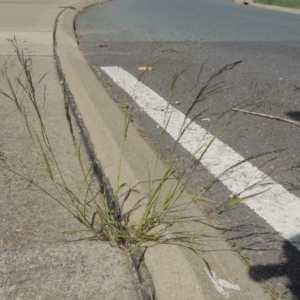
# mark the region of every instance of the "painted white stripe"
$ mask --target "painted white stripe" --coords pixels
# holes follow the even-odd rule
[[[300,252],[300,199],[290,193],[279,184],[248,162],[243,163],[228,172],[224,171],[235,164],[245,159],[228,146],[216,138],[200,162],[215,176],[219,176],[223,171],[224,173],[218,178],[235,194],[247,195],[260,192],[271,186],[271,189],[254,198],[248,199],[244,203],[254,210],[258,215],[264,219],[283,237],[295,245]],[[107,73],[117,85],[118,85],[132,97],[140,107],[145,112],[163,128],[168,121],[167,132],[176,140],[181,132],[183,122],[190,123],[190,118],[185,119],[184,114],[171,106],[161,97],[120,67],[102,67],[101,69]],[[199,158],[204,148],[203,145],[207,144],[214,137],[203,128],[196,123],[192,122],[188,129],[183,134],[179,143],[195,157]],[[260,184],[264,184],[263,188]]]

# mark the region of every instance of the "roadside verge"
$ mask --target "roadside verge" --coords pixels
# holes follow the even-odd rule
[[[268,5],[264,4],[256,3],[252,0],[231,0],[234,2],[238,4],[249,5],[261,8],[278,11],[289,13],[300,14],[300,9],[291,8],[287,7],[280,6]]]

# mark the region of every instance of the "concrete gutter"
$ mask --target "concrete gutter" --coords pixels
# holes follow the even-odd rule
[[[300,9],[297,9],[280,6],[270,5],[263,4],[257,3],[252,0],[231,0],[234,2],[238,4],[255,6],[255,7],[272,10],[279,11],[283,12],[296,14],[300,14]]]
[[[147,197],[147,184],[141,182],[147,182],[149,172],[153,173],[156,165],[156,178],[160,178],[165,171],[165,166],[157,160],[157,156],[137,132],[134,127],[130,125],[123,155],[122,171],[118,180],[118,168],[119,160],[122,155],[123,133],[123,114],[111,99],[93,73],[79,50],[74,32],[74,18],[85,6],[103,2],[92,0],[82,2],[64,10],[58,17],[55,35],[57,56],[59,66],[64,75],[68,88],[77,106],[76,111],[77,117],[82,120],[95,155],[112,188],[123,182],[129,187],[134,188],[134,192],[126,202],[126,209],[130,209],[141,199]],[[154,282],[156,299],[164,300],[181,299],[221,299],[225,298],[238,299],[269,299],[260,286],[250,278],[247,268],[241,260],[238,254],[231,249],[220,232],[208,227],[204,235],[199,241],[199,248],[204,254],[212,269],[213,277],[209,274],[197,255],[187,248],[177,245],[162,244],[147,248],[145,255],[145,262]],[[174,230],[193,232],[199,228],[194,221],[188,221],[175,226]],[[191,205],[189,212],[193,214],[194,219],[205,221],[205,217],[196,206]],[[133,217],[137,219],[140,213],[137,211]],[[182,203],[187,200],[183,196]]]

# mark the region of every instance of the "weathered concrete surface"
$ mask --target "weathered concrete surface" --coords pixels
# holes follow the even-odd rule
[[[65,211],[62,207],[33,185],[10,172],[1,168],[0,177],[0,299],[138,299],[136,280],[130,269],[127,257],[119,250],[107,244],[84,239],[89,234],[63,235],[59,233],[66,230],[83,229],[78,222]],[[63,97],[53,55],[52,33],[56,16],[62,9],[57,6],[70,5],[70,1],[24,1],[0,1],[0,66],[7,62],[11,80],[20,72],[13,49],[6,39],[15,36],[19,41],[20,47],[25,48],[24,53],[29,53],[33,59],[34,83],[45,73],[49,72],[37,91],[40,106],[51,142],[65,178],[72,189],[77,193],[83,181],[65,116]],[[55,190],[31,141],[22,119],[14,104],[2,95],[0,95],[0,162],[26,177],[30,177],[55,196]],[[0,74],[0,88],[8,92],[8,85]],[[26,104],[28,116],[37,126],[31,107]],[[84,154],[85,165],[89,167],[89,158]],[[75,126],[75,136],[80,139],[79,131]],[[46,84],[46,101],[42,100]],[[19,88],[19,98],[23,95]]]

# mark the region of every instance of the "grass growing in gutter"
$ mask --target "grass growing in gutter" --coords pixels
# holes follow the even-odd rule
[[[267,4],[268,5],[280,6],[294,8],[300,8],[300,0],[254,0],[255,3]]]
[[[222,74],[233,69],[239,62],[227,65],[216,72],[204,83],[187,111],[185,120],[182,125],[181,132],[174,144],[170,160],[162,177],[157,179],[156,174],[149,174],[148,191],[148,196],[137,203],[129,211],[123,212],[123,205],[111,199],[118,199],[126,183],[119,182],[114,190],[115,196],[111,197],[105,189],[95,189],[95,179],[92,166],[86,166],[82,158],[82,153],[80,149],[81,142],[74,134],[72,117],[69,111],[69,104],[66,91],[64,91],[65,114],[69,128],[72,142],[78,158],[78,168],[81,172],[82,180],[79,192],[75,192],[68,183],[59,164],[59,154],[54,151],[43,117],[44,113],[43,108],[45,99],[37,99],[37,91],[46,77],[45,73],[41,78],[35,79],[33,75],[32,59],[24,54],[15,37],[9,41],[14,49],[17,57],[17,65],[5,65],[2,70],[2,74],[8,86],[7,90],[0,89],[0,93],[8,100],[13,102],[21,117],[28,132],[30,138],[40,156],[40,163],[44,168],[54,189],[50,191],[28,177],[15,171],[5,159],[0,159],[0,168],[6,169],[37,187],[69,212],[84,228],[80,231],[88,232],[94,239],[108,242],[129,253],[134,253],[139,246],[147,246],[147,242],[152,244],[182,242],[198,255],[209,271],[210,269],[202,254],[192,242],[201,236],[206,228],[210,225],[219,214],[246,199],[257,195],[249,195],[245,197],[237,197],[224,202],[204,225],[200,225],[196,233],[188,233],[180,237],[168,235],[169,229],[184,218],[189,206],[196,201],[213,202],[213,200],[205,198],[203,194],[189,195],[188,201],[178,210],[179,199],[185,194],[187,185],[191,178],[193,172],[182,172],[175,176],[174,168],[175,160],[171,157],[183,134],[192,122],[186,122],[189,114],[195,105],[220,92],[221,86],[214,81]],[[200,144],[197,151],[201,154],[197,160],[186,166],[186,170],[195,169],[211,145],[222,131],[222,128],[214,137]],[[124,132],[123,145],[125,145],[130,119],[130,111],[128,111],[125,97],[124,110]],[[136,222],[132,221],[131,216],[137,209],[142,211],[140,219]],[[18,68],[17,77],[11,78],[9,68]],[[173,86],[184,70],[179,68],[174,77]],[[119,165],[119,173],[122,172],[122,152]],[[70,230],[64,233],[69,234],[79,232]],[[206,185],[210,187],[216,181],[214,180]],[[166,115],[166,127],[170,117]],[[131,197],[128,191],[125,198]]]

